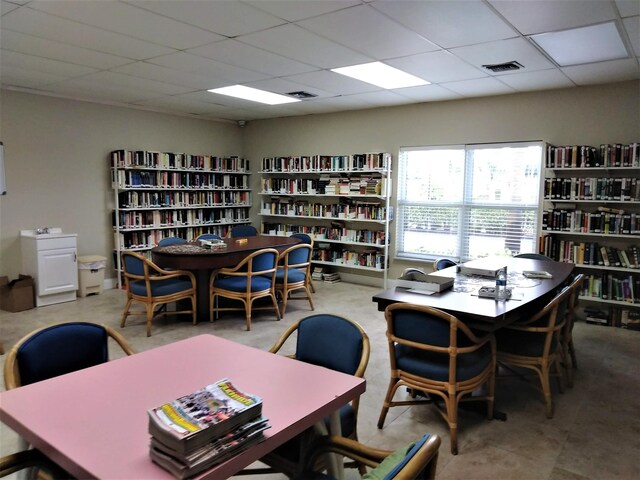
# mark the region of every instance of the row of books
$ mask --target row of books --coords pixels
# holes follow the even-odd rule
[[[636,178],[577,178],[573,177],[571,178],[546,178],[544,186],[544,198],[548,200],[595,200],[618,201],[640,201],[640,181]]]
[[[319,261],[330,262],[342,265],[368,267],[378,269],[385,269],[385,256],[383,252],[379,250],[373,249],[362,251],[348,250],[336,245],[318,242],[312,253],[312,260]]]
[[[157,246],[160,240],[169,237],[178,237],[183,238],[188,241],[192,241],[202,234],[215,234],[223,238],[227,236],[230,225],[236,222],[232,222],[229,224],[192,227],[159,229],[153,230],[118,232],[115,233],[115,245],[120,245],[120,249],[136,249],[140,248],[149,249]]]
[[[618,327],[631,330],[640,330],[640,309],[630,308],[617,308],[605,309],[593,307],[584,307],[585,319],[587,323],[606,326]]]
[[[333,156],[327,155],[299,156],[279,157],[265,157],[262,161],[262,172],[327,172],[375,170],[385,170],[389,164],[391,157],[389,153],[366,153],[364,154],[342,155]]]
[[[606,211],[589,212],[578,209],[574,210],[562,209],[545,209],[542,215],[542,230],[558,231],[584,233],[637,235],[640,234],[640,214],[632,213],[614,213]]]
[[[268,419],[262,416],[262,399],[255,395],[242,392],[229,380],[225,378],[196,391],[154,408],[148,411],[148,429],[151,436],[150,443],[150,456],[153,461],[180,479],[191,477],[218,464],[256,444],[264,440],[264,431],[269,428]]]
[[[140,151],[118,150],[112,152],[111,156],[112,160],[112,166],[118,168],[129,168],[172,169],[213,171],[250,171],[250,161],[236,156],[226,157],[220,157],[209,155],[195,155],[184,153],[177,153],[150,151]]]
[[[604,300],[612,300],[630,303],[640,303],[640,276],[636,275],[624,275],[606,272],[603,273],[586,275],[581,294],[582,296],[596,298]]]
[[[118,193],[118,204],[120,209],[125,208],[179,208],[212,207],[231,205],[236,206],[247,207],[251,207],[251,197],[250,192],[246,191],[142,191],[131,190]]]
[[[315,266],[312,275],[312,279],[318,281],[322,281],[330,284],[337,283],[341,282],[341,278],[338,272],[334,272],[328,271],[325,267],[321,266]]]
[[[348,178],[336,177],[327,177],[327,179],[307,179],[297,178],[293,179],[266,177],[262,179],[262,188],[261,193],[266,194],[297,194],[320,195],[385,195],[387,190],[387,183],[386,179],[370,177],[352,177]]]
[[[541,252],[545,255],[557,261],[573,263],[577,265],[596,265],[636,269],[640,269],[640,248],[634,245],[623,248],[617,248],[609,245],[605,245],[594,242],[584,242],[561,239],[547,235],[541,238]]]
[[[261,214],[272,215],[318,217],[338,219],[372,220],[377,221],[385,221],[387,208],[380,205],[361,202],[324,204],[301,201],[291,202],[285,198],[271,198],[270,201],[263,201],[261,205]]]
[[[324,239],[345,242],[350,242],[372,244],[383,246],[385,242],[385,230],[379,230],[357,229],[348,228],[339,222],[333,222],[332,226],[328,227],[324,226],[310,226],[292,225],[277,223],[262,223],[262,234],[288,236],[294,233],[304,233],[310,235],[316,242]]]
[[[548,146],[545,166],[548,168],[581,168],[614,167],[640,167],[640,144],[636,142],[629,144],[601,144],[598,148],[586,145],[560,146]]]
[[[248,221],[246,209],[240,209],[236,207],[226,207],[213,209],[165,210],[123,211],[118,212],[119,226],[120,230],[147,228],[157,228],[181,226],[206,225],[212,225],[212,224]]]
[[[175,172],[167,171],[163,171],[115,170],[113,178],[114,183],[121,189],[128,188],[147,188],[158,187],[163,188],[232,189],[249,189],[247,174],[236,173]]]

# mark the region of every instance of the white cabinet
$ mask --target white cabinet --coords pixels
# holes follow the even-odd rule
[[[21,230],[22,267],[23,273],[33,276],[36,284],[35,293],[35,302],[37,307],[75,300],[78,287],[77,252],[77,234],[63,234],[60,228],[49,229],[49,233],[39,234],[32,230]]]

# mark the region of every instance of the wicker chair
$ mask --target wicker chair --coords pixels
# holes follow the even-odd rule
[[[437,271],[442,270],[449,267],[455,266],[458,264],[454,261],[446,258],[444,258],[437,260],[434,264],[434,271]]]
[[[244,237],[257,236],[258,232],[256,228],[250,225],[239,225],[233,227],[229,232],[229,237],[232,238]]]
[[[162,239],[158,242],[158,246],[166,246],[171,245],[182,244],[188,242],[184,239],[179,237],[167,237]]]
[[[480,400],[487,402],[487,419],[493,419],[496,355],[495,338],[490,334],[479,339],[467,326],[454,316],[432,307],[398,303],[388,306],[385,311],[391,368],[391,377],[377,426],[382,429],[389,407],[429,403],[434,403],[449,426],[451,453],[457,455],[457,421],[458,405],[460,401]],[[419,398],[394,401],[394,395],[401,386],[407,387],[413,392],[422,392],[444,399],[444,405]],[[486,395],[469,396],[482,385],[486,386]]]
[[[291,238],[296,238],[300,240],[301,240],[301,242],[309,245],[313,248],[314,241],[310,234],[303,233],[295,233],[291,235],[290,234]],[[312,293],[315,293],[315,287],[313,283],[313,281],[310,277],[309,283],[310,289]]]
[[[395,451],[389,451],[372,448],[351,439],[333,436],[319,438],[313,445],[303,460],[303,473],[297,476],[295,480],[329,480],[333,477],[320,473],[314,468],[320,461],[322,456],[331,453],[341,455],[373,469],[366,478],[408,480],[431,480],[435,479],[439,447],[441,443],[440,436],[433,434],[426,434],[418,442],[400,448]]]
[[[310,286],[311,278],[311,262],[312,246],[308,244],[298,244],[288,248],[279,255],[279,265],[276,274],[276,293],[280,296],[282,303],[281,312],[281,316],[284,316],[287,306],[288,300],[308,300],[312,311],[314,307]],[[292,292],[300,292],[304,293],[304,296],[292,296]]]
[[[159,315],[163,316],[181,314],[191,314],[194,326],[197,322],[196,291],[196,279],[192,272],[181,270],[165,270],[157,266],[150,260],[135,252],[126,251],[121,254],[127,294],[127,302],[121,320],[121,329],[125,326],[126,320],[129,315],[146,315],[146,329],[147,336],[151,336],[151,324],[154,317]],[[160,310],[156,311],[155,307],[177,301],[188,298],[191,302],[191,309],[174,311]],[[131,306],[134,301],[142,303],[145,307],[145,311],[132,311]]]
[[[549,257],[542,254],[536,253],[522,253],[514,256],[514,258],[518,258],[529,259],[540,260],[551,261],[553,260]]]
[[[275,278],[279,253],[276,249],[265,248],[252,253],[239,263],[235,268],[225,268],[213,272],[210,278],[210,288],[209,292],[211,300],[210,317],[212,323],[217,316],[219,312],[230,311],[244,311],[246,319],[246,330],[251,330],[251,322],[252,310],[274,310],[278,321],[281,317],[275,294]],[[218,297],[242,302],[243,307],[223,306],[218,306]],[[269,298],[273,306],[269,305],[253,308],[254,301],[261,298]]]
[[[546,409],[547,418],[553,418],[553,403],[550,383],[551,369],[554,368],[560,391],[564,391],[563,376],[563,371],[561,367],[562,351],[560,340],[566,321],[566,311],[571,291],[571,287],[566,287],[558,294],[543,308],[529,319],[500,329],[496,333],[498,363],[502,366],[513,366],[535,371],[537,377],[540,381]],[[501,374],[500,379],[507,376]]]
[[[34,449],[30,449],[7,455],[0,459],[0,479],[15,473],[23,473],[27,470],[30,475],[26,478],[39,478],[48,480],[65,479],[70,479],[74,478],[38,450]]]
[[[577,368],[577,362],[572,334],[575,318],[575,314],[579,301],[579,297],[584,281],[584,274],[576,274],[569,286],[571,292],[566,311],[564,327],[561,332],[560,341],[562,349],[562,362],[565,368],[565,372],[567,376],[567,383],[569,387],[573,387],[573,370]]]

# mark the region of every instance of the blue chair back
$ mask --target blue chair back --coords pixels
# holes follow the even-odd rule
[[[144,263],[141,259],[137,257],[132,255],[127,255],[122,255],[123,265],[124,269],[128,272],[135,275],[144,276],[145,274]]]
[[[446,268],[457,265],[457,263],[452,260],[448,259],[444,258],[446,259],[439,259],[435,264],[434,268],[436,271],[445,269]]]
[[[310,245],[304,245],[297,248],[292,248],[287,251],[288,261],[288,265],[299,265],[308,263],[311,259],[311,253],[312,249]]]
[[[299,323],[295,358],[301,361],[321,366],[347,374],[354,375],[361,363],[363,348],[363,337],[361,331],[351,322],[344,318],[329,314],[317,314],[302,319]]]
[[[432,315],[427,312],[410,309],[396,309],[392,312],[390,328],[394,335],[402,339],[429,345],[440,347],[448,347],[454,343],[459,347],[471,346],[474,343],[466,336],[464,332],[458,329],[452,331],[450,321],[436,315]]]
[[[232,228],[230,234],[231,238],[244,237],[257,236],[258,233],[256,228],[250,225],[239,225]]]
[[[258,254],[252,258],[251,271],[254,272],[268,270],[272,269],[276,267],[278,257],[276,253],[269,251]]]
[[[209,233],[210,234],[202,234],[197,237],[197,240],[219,240],[223,238],[218,235]]]
[[[300,239],[302,243],[309,244],[310,246],[313,242],[313,241],[310,235],[303,233],[295,233],[290,236],[290,237]]]
[[[104,327],[95,324],[82,322],[70,322],[49,327],[39,331],[25,341],[19,348],[16,357],[22,386],[100,364],[109,361],[108,348],[108,335]]]
[[[514,258],[523,258],[527,259],[544,260],[551,261],[552,259],[542,254],[534,253],[520,253],[522,254],[515,255]]]
[[[162,239],[158,242],[158,246],[164,246],[187,243],[186,242],[186,240],[182,238],[178,237],[167,237]]]

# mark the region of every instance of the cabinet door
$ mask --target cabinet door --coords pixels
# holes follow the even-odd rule
[[[77,261],[76,248],[63,248],[59,249],[38,251],[38,276],[37,280],[38,290],[38,296],[47,295],[77,290],[78,286]]]

